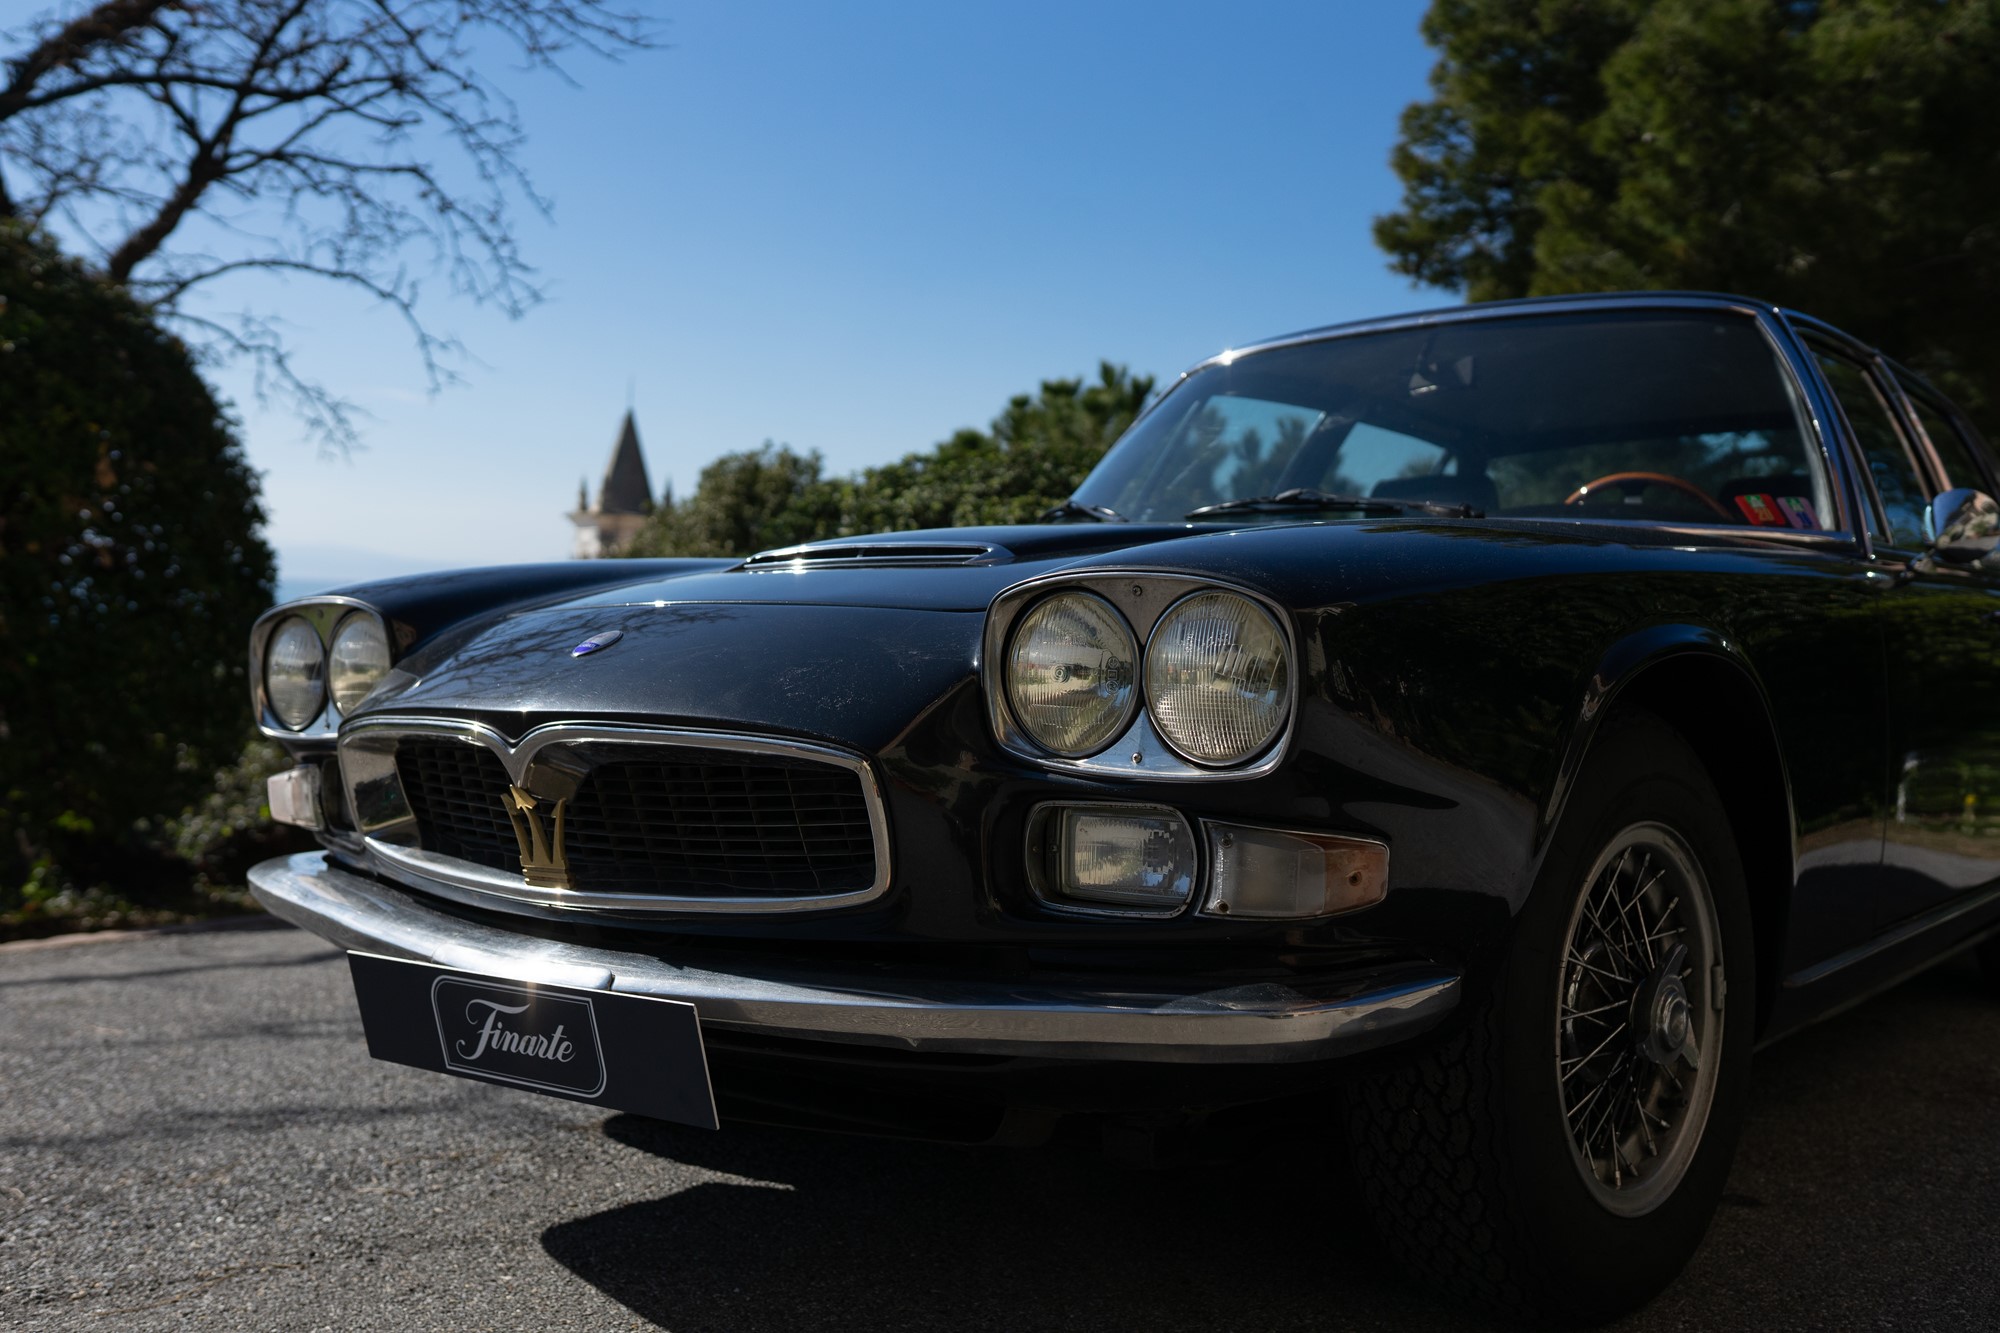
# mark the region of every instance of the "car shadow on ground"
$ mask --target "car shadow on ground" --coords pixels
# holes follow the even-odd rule
[[[1084,1148],[973,1150],[746,1127],[716,1135],[622,1115],[606,1123],[607,1135],[634,1148],[733,1177],[550,1227],[541,1238],[549,1255],[636,1314],[676,1332],[900,1327],[970,1329],[1323,1327],[1329,1299],[1359,1323],[1430,1323],[1450,1311],[1409,1287],[1396,1273],[1356,1207],[1355,1185],[1340,1166],[1305,1154],[1259,1154],[1229,1165],[1129,1171]]]
[[[714,1134],[618,1115],[603,1130],[621,1145],[730,1177],[551,1226],[541,1236],[548,1255],[643,1319],[681,1333],[740,1333],[777,1328],[1132,1329],[1468,1327],[1477,1317],[1403,1276],[1372,1234],[1339,1154],[1274,1143],[1236,1163],[1135,1173],[1077,1148],[975,1151],[747,1127]],[[1622,1327],[1851,1327],[1875,1322],[1971,1326],[2000,1311],[1988,1241],[2000,1219],[2000,1170],[1989,1147],[1999,1101],[2000,1006],[1961,959],[1759,1054],[1744,1146],[1710,1235],[1686,1275]]]

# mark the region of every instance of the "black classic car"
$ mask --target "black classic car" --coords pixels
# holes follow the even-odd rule
[[[692,1123],[774,1122],[992,1144],[1097,1128],[1123,1152],[1284,1107],[1343,1137],[1388,1244],[1465,1295],[1521,1313],[1589,1320],[1632,1307],[1671,1281],[1703,1236],[1735,1151],[1755,1049],[2000,928],[2000,517],[1991,455],[1960,413],[1922,379],[1822,322],[1738,297],[1652,294],[1481,305],[1313,331],[1222,354],[1182,375],[1042,524],[831,540],[732,560],[588,561],[391,579],[274,608],[250,640],[257,721],[298,760],[270,789],[277,817],[316,829],[326,850],[260,865],[252,885],[269,910],[348,949],[369,1044],[378,1057]]]

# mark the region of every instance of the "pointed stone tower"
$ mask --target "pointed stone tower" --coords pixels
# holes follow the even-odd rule
[[[580,485],[578,509],[568,516],[576,527],[574,554],[578,559],[618,555],[654,510],[649,479],[641,450],[633,413],[628,408],[601,484],[596,504],[589,505],[587,491]]]

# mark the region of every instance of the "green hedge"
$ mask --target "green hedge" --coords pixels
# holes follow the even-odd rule
[[[259,487],[226,417],[180,342],[161,330],[133,299],[15,224],[0,224],[0,914],[54,893],[108,884],[131,893],[162,866],[166,825],[215,790],[217,772],[238,763],[249,736],[245,652],[248,625],[271,600],[274,558],[260,535]]]

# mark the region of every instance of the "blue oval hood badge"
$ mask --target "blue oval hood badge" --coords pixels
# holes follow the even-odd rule
[[[622,630],[610,630],[594,634],[575,646],[571,651],[573,657],[582,657],[596,652],[613,645],[622,638]]]

